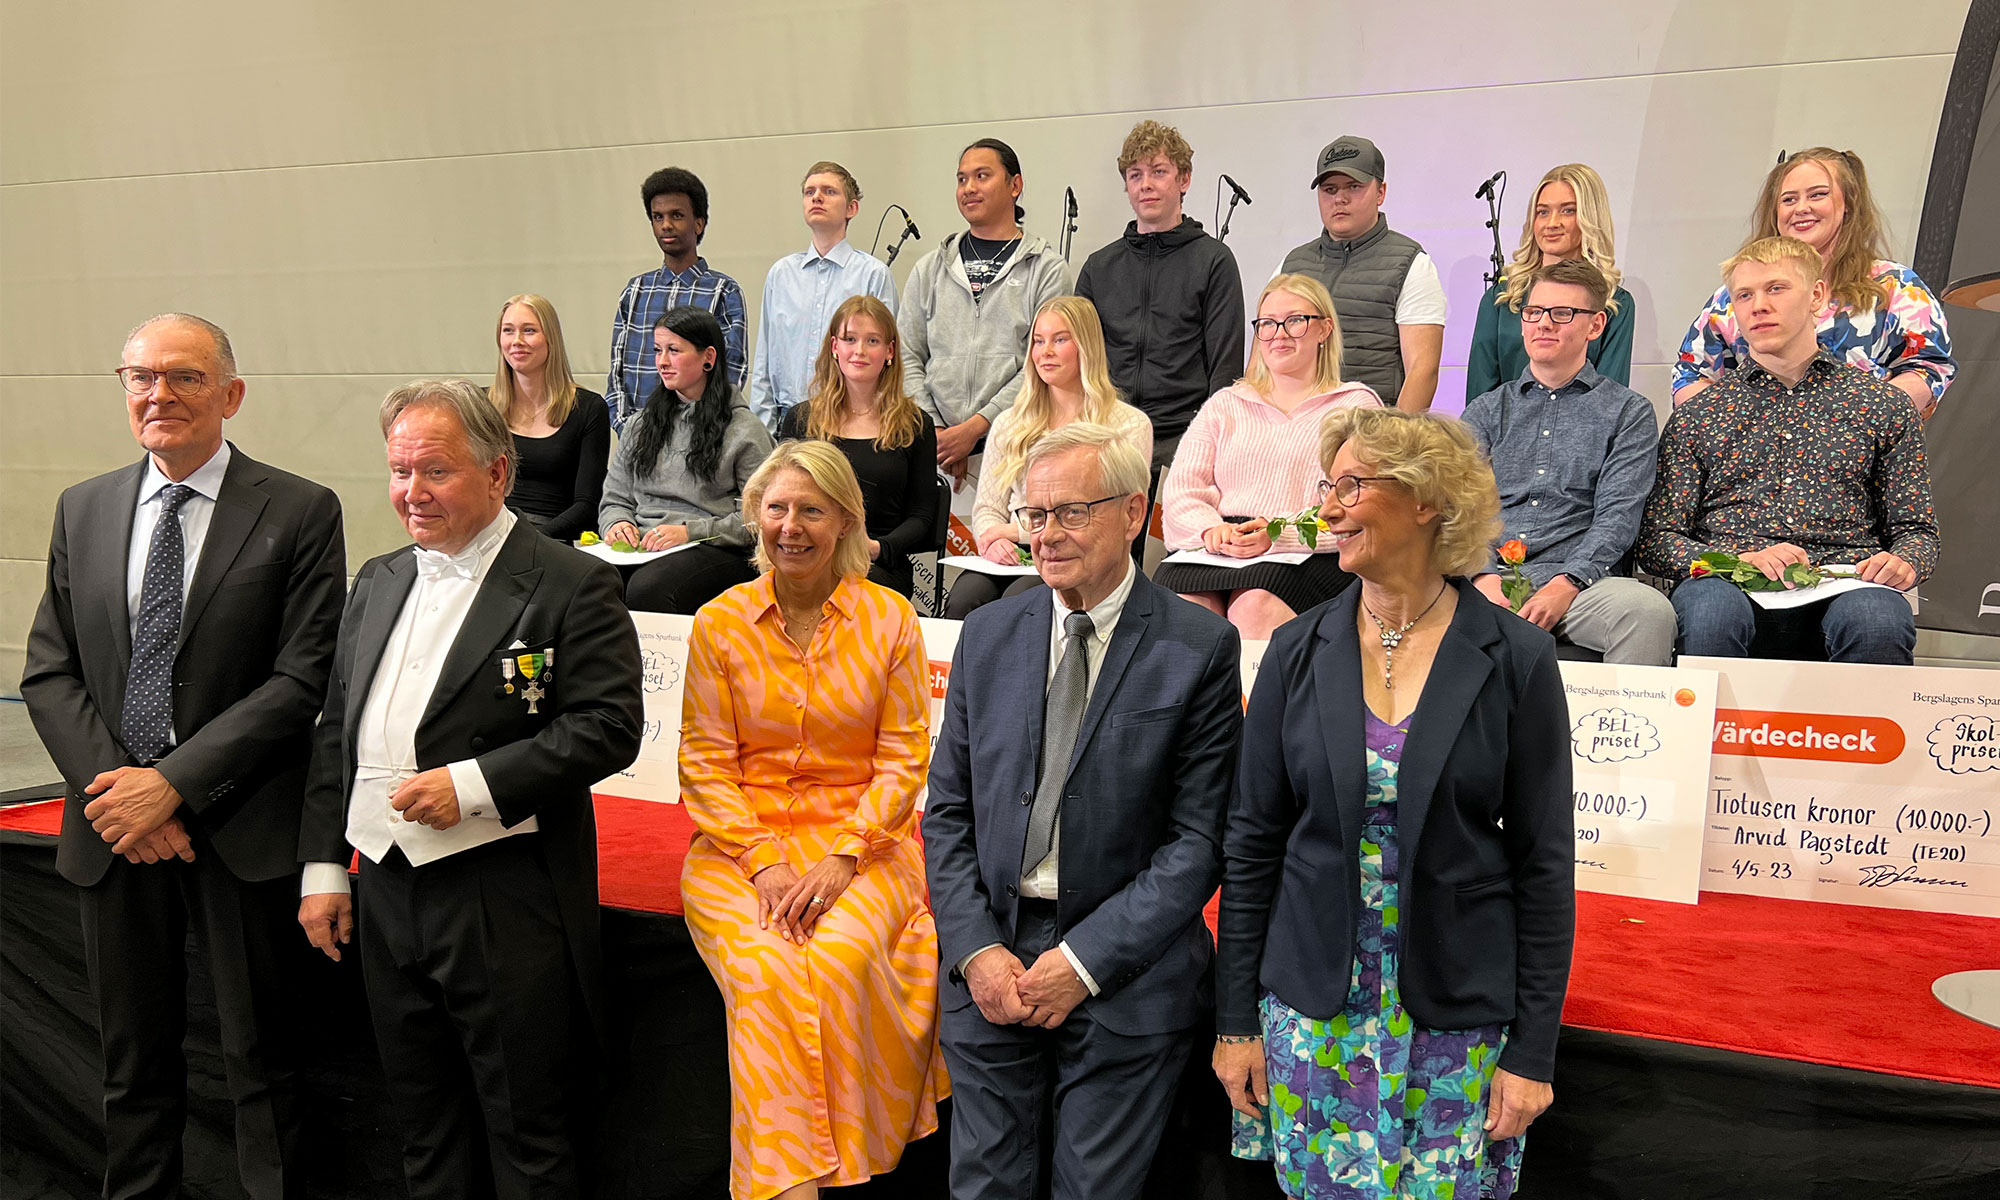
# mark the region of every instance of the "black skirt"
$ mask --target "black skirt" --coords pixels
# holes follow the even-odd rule
[[[1297,613],[1329,600],[1345,589],[1356,578],[1338,567],[1338,555],[1330,553],[1314,553],[1304,562],[1296,565],[1263,561],[1240,569],[1190,564],[1163,563],[1157,569],[1153,580],[1160,586],[1179,594],[1226,592],[1254,589],[1270,592]]]

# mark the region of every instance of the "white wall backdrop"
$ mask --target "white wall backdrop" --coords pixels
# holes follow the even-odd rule
[[[1152,0],[967,5],[941,0],[744,0],[732,5],[357,0],[341,5],[206,1],[174,5],[0,0],[0,688],[12,692],[40,581],[54,498],[64,485],[135,458],[112,370],[124,331],[156,311],[187,308],[230,329],[250,394],[228,433],[249,453],[336,486],[348,508],[350,568],[400,541],[383,493],[374,407],[389,385],[420,374],[491,375],[497,304],[514,291],[543,291],[557,304],[580,381],[602,389],[611,312],[626,277],[659,264],[637,196],[644,175],[668,163],[695,169],[712,193],[705,257],[744,285],[752,312],[769,262],[804,245],[796,183],[814,159],[844,161],[868,193],[853,237],[865,250],[886,202],[906,204],[926,233],[897,263],[897,276],[959,223],[951,196],[957,150],[980,135],[1006,138],[1024,160],[1029,227],[1054,240],[1063,187],[1075,188],[1082,208],[1075,263],[1129,219],[1114,165],[1124,131],[1148,114],[1178,125],[1197,151],[1189,213],[1209,223],[1218,171],[1252,191],[1230,236],[1252,296],[1286,249],[1318,233],[1310,167],[1320,145],[1346,131],[1373,137],[1388,158],[1390,222],[1424,243],[1444,274],[1452,305],[1440,399],[1454,410],[1489,243],[1473,188],[1496,168],[1511,176],[1502,238],[1511,253],[1534,179],[1558,161],[1589,161],[1608,181],[1626,282],[1638,302],[1634,383],[1663,406],[1668,359],[1744,232],[1756,186],[1779,149],[1826,142],[1862,155],[1906,259],[1966,0],[1909,0],[1887,21],[1879,2],[1752,6],[1719,0],[1546,9],[1454,0],[1391,7],[1337,0],[1231,5]]]

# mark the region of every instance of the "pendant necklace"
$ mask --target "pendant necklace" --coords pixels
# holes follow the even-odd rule
[[[1376,625],[1385,656],[1384,671],[1384,683],[1387,690],[1393,691],[1393,655],[1404,636],[1431,611],[1442,598],[1445,589],[1449,586],[1448,582],[1441,585],[1439,593],[1422,612],[1399,627],[1392,629],[1364,601],[1363,608],[1371,620]]]

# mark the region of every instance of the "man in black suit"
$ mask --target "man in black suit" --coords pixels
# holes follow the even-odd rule
[[[581,1191],[569,1129],[578,1028],[601,1022],[601,961],[592,785],[636,759],[643,722],[641,658],[616,569],[545,537],[504,507],[516,464],[508,428],[476,387],[460,381],[420,381],[392,391],[381,408],[393,505],[416,544],[365,563],[348,600],[314,749],[298,857],[306,864],[299,920],[312,943],[337,960],[358,919],[364,982],[392,1099],[405,1134],[405,1170],[412,1197],[572,1197]],[[344,870],[353,848],[361,852],[358,914]]]
[[[80,889],[84,944],[104,1055],[107,1198],[174,1195],[180,1187],[185,1113],[185,948],[190,926],[214,980],[242,1184],[252,1198],[300,1194],[286,998],[278,993],[280,956],[298,875],[295,855],[306,754],[327,675],[345,577],[341,506],[327,488],[253,461],[223,440],[223,422],[238,411],[245,393],[226,333],[202,318],[170,313],[142,324],[126,341],[121,369],[131,429],[147,458],[69,488],[58,501],[44,597],[29,633],[22,691],[38,733],[68,785],[57,868]]]
[[[942,989],[941,1040],[954,1083],[951,1190],[954,1200],[1034,1196],[1044,1107],[1053,1103],[1053,1196],[1105,1200],[1139,1196],[1188,1052],[1187,1033],[1210,1003],[1212,942],[1201,911],[1218,884],[1220,839],[1241,722],[1239,635],[1219,617],[1152,584],[1135,569],[1127,550],[1145,520],[1148,463],[1113,430],[1080,422],[1044,436],[1027,454],[1018,520],[1027,531],[1044,588],[980,608],[962,628],[931,772],[923,831],[934,912],[948,975]]]

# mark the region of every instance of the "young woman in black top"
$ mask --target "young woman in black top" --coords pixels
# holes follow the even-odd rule
[[[914,585],[910,555],[933,547],[937,488],[936,435],[932,421],[905,391],[896,324],[886,305],[871,295],[846,299],[836,310],[818,356],[807,403],[794,406],[780,424],[780,438],[828,440],[840,448],[852,464],[862,487],[871,558],[869,579],[909,596]]]
[[[557,315],[549,300],[537,294],[519,294],[502,305],[496,337],[500,360],[488,395],[514,435],[518,466],[509,505],[549,537],[570,542],[595,527],[609,455],[610,429],[606,404],[601,395],[578,387],[572,378]]]

